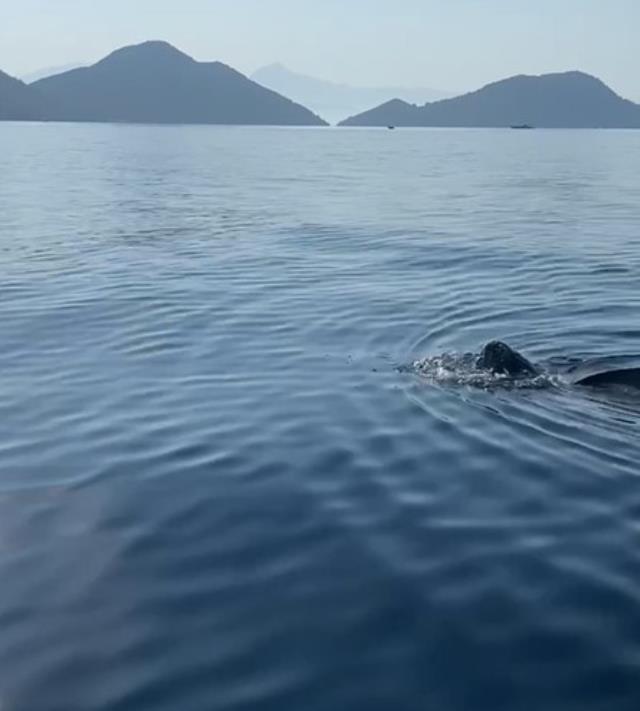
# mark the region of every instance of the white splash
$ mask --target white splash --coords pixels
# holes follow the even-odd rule
[[[422,378],[438,384],[473,387],[483,389],[542,389],[559,385],[557,377],[545,373],[532,377],[515,377],[507,375],[493,373],[477,367],[478,354],[469,353],[461,354],[453,353],[446,353],[427,357],[414,361],[410,369]]]

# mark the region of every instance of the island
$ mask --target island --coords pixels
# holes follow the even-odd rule
[[[340,125],[345,126],[482,127],[590,128],[640,128],[640,106],[619,96],[599,79],[579,71],[535,76],[520,75],[490,84],[476,91],[460,96],[418,106],[396,99],[343,121]]]
[[[78,68],[45,78],[0,95],[0,117],[15,120],[38,118],[46,121],[184,124],[277,125],[288,126],[324,126],[326,122],[306,108],[254,82],[221,62],[198,62],[166,42],[151,41],[117,50],[92,66]]]

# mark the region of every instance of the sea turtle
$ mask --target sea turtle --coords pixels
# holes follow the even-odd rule
[[[588,360],[572,366],[567,370],[567,375],[571,384],[576,385],[596,387],[603,387],[613,385],[620,385],[640,389],[640,357],[634,356],[621,356]],[[542,370],[534,365],[526,358],[506,344],[500,341],[492,341],[484,347],[476,363],[476,367],[481,370],[485,370],[495,374],[509,376],[513,378],[526,378],[535,377],[543,374]]]

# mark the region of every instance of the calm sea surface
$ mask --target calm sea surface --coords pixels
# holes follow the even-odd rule
[[[477,351],[490,338],[502,338],[539,362],[640,353],[640,132],[278,129],[0,124],[0,710],[5,711],[412,711],[636,711],[640,706],[640,400],[562,385],[540,389],[483,388],[421,376],[405,366],[422,357]]]

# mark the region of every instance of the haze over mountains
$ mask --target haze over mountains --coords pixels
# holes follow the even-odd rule
[[[0,120],[22,120],[202,124],[324,126],[325,121],[309,109],[250,79],[220,62],[198,62],[166,42],[153,41],[117,50],[90,67],[77,68],[27,84],[0,72]],[[397,98],[345,120],[340,126],[389,126],[496,127],[525,124],[541,128],[640,128],[640,106],[619,96],[597,78],[577,71],[537,76],[517,76],[493,83],[471,93],[418,106]],[[309,90],[316,101],[353,98],[352,89],[295,74],[281,67],[273,66],[253,75],[266,82],[270,75],[297,85],[296,94]],[[373,89],[364,92],[390,91]]]
[[[453,93],[426,88],[413,88],[391,87],[374,88],[351,86],[323,80],[294,72],[281,64],[276,63],[257,70],[250,76],[256,82],[306,106],[331,123],[336,123],[350,116],[364,111],[395,98],[411,103],[420,104],[453,96]]]
[[[253,82],[238,72],[219,62],[198,62],[165,42],[149,42],[117,50],[91,67],[77,69],[40,80],[32,85],[46,101],[49,116],[52,120],[178,123],[315,125],[323,125],[323,121],[305,108]]]
[[[69,64],[47,67],[25,74],[19,76],[20,79],[27,84],[33,83],[41,79],[63,73],[81,67],[86,66],[86,64],[78,63],[69,63]]]
[[[532,76],[520,75],[496,82],[468,94],[419,107],[399,100],[394,100],[346,120],[340,125],[349,126],[389,126],[456,127],[502,127],[526,124],[541,128],[640,128],[640,106],[619,96],[597,78],[578,71]]]
[[[13,102],[18,89],[8,96],[6,106],[13,106],[10,112],[1,108],[5,104],[0,96],[0,111],[13,118],[33,118],[34,111],[20,108],[23,104],[37,107],[35,113],[45,120],[62,121],[203,124],[286,125],[320,126],[326,123],[307,109],[257,84],[238,72],[219,62],[198,62],[165,42],[153,41],[117,50],[90,67],[79,68],[39,80],[28,86],[18,82],[19,88],[27,92],[19,105]]]

